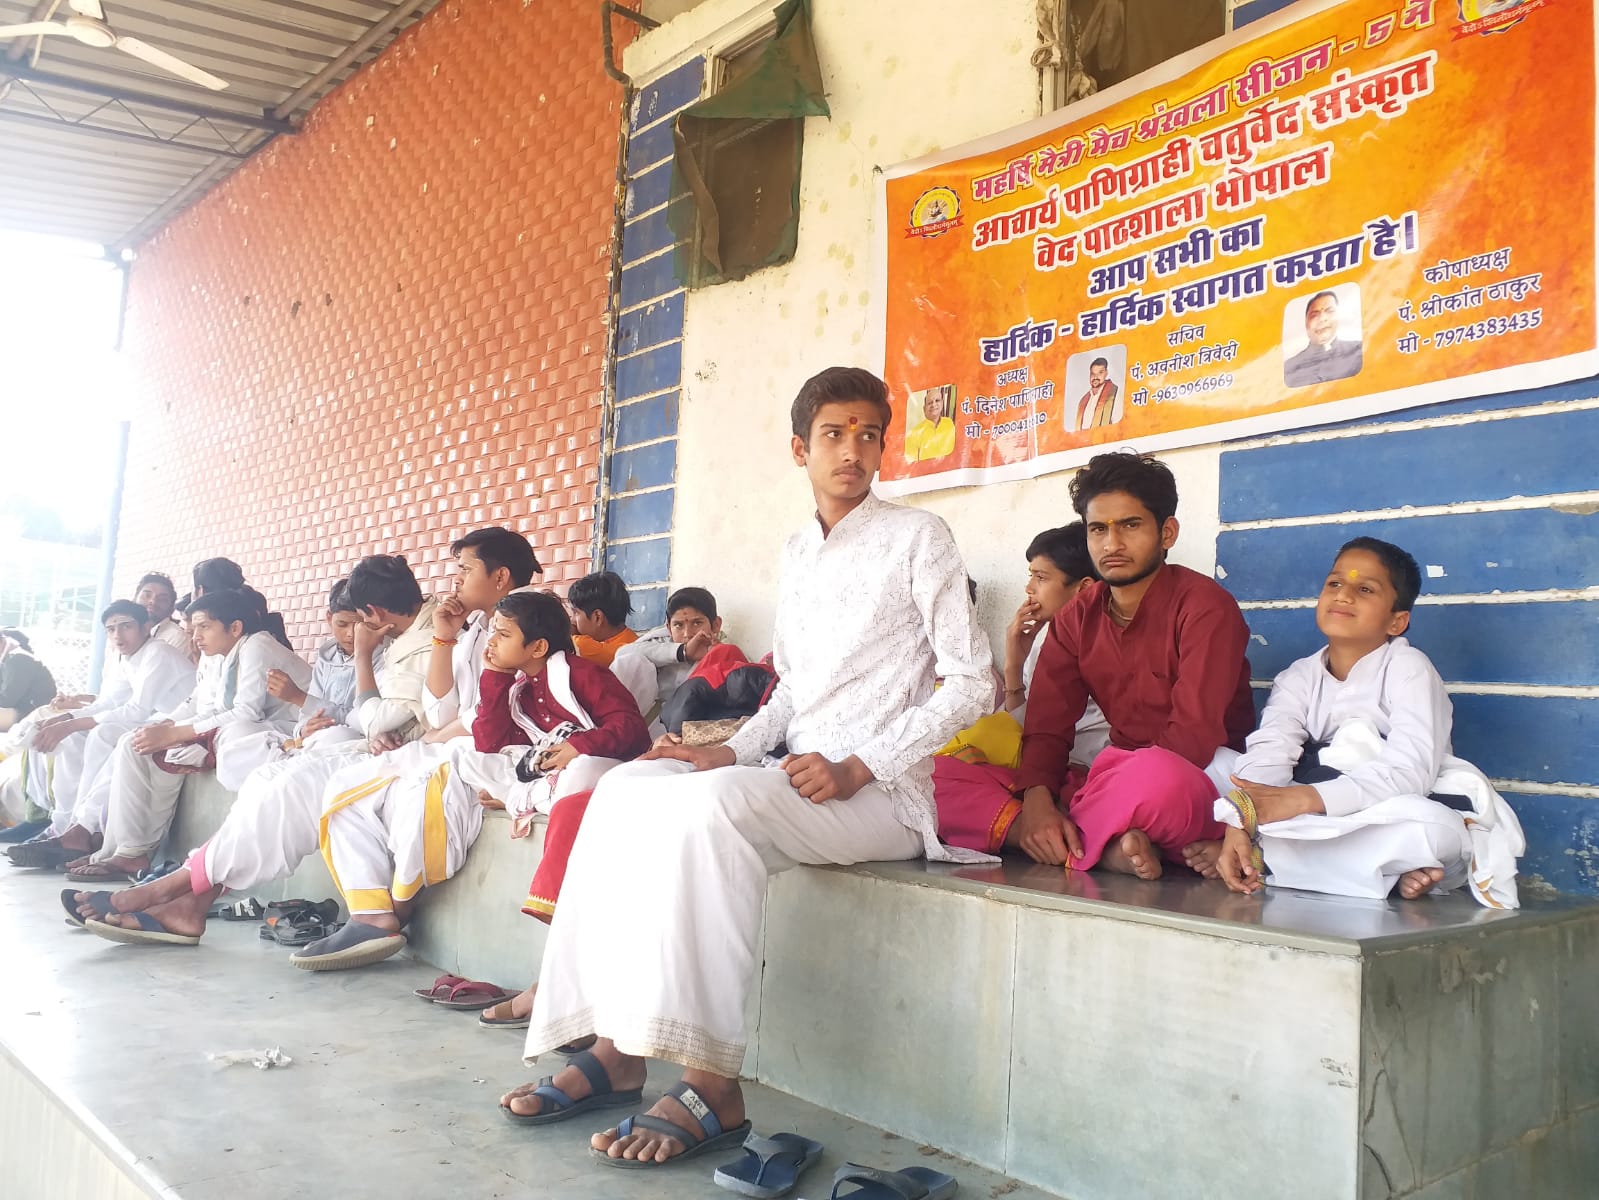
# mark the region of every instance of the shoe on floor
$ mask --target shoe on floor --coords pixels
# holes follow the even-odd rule
[[[291,964],[300,969],[314,971],[342,970],[374,964],[390,957],[403,949],[407,942],[405,934],[389,932],[376,926],[352,920],[335,933],[307,945],[289,957]]]

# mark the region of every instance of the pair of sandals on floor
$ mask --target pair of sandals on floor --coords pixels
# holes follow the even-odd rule
[[[648,1169],[685,1162],[709,1153],[741,1146],[743,1157],[716,1170],[717,1185],[758,1200],[774,1200],[794,1189],[801,1174],[821,1156],[821,1144],[788,1132],[765,1137],[754,1134],[749,1120],[725,1129],[711,1107],[690,1084],[681,1081],[665,1091],[697,1122],[697,1130],[650,1113],[627,1116],[617,1127],[618,1139],[643,1129],[676,1140],[685,1149],[665,1162],[615,1157],[593,1148],[590,1154],[603,1165],[624,1169]],[[578,1069],[590,1083],[590,1095],[576,1100],[554,1084],[552,1075],[542,1078],[532,1092],[549,1106],[537,1114],[519,1114],[502,1102],[501,1110],[508,1120],[520,1125],[545,1125],[566,1121],[586,1112],[642,1103],[643,1088],[615,1090],[604,1064],[589,1050],[572,1055],[567,1064]],[[946,1200],[958,1186],[952,1177],[923,1167],[889,1172],[847,1163],[834,1175],[833,1200]]]

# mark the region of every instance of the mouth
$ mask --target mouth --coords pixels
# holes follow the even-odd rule
[[[1129,565],[1129,560],[1123,558],[1113,557],[1100,560],[1100,567],[1103,569],[1112,569],[1122,567]]]

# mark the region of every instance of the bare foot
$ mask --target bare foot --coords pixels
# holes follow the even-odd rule
[[[94,878],[102,878],[113,881],[121,881],[127,876],[135,875],[149,868],[151,862],[147,856],[134,858],[118,855],[108,859],[96,861],[87,856],[65,865],[66,869],[71,872]]]
[[[362,913],[351,915],[350,920],[357,923],[371,925],[391,933],[401,933],[402,923],[393,913]]]
[[[1398,886],[1401,897],[1412,900],[1417,899],[1430,891],[1443,880],[1444,872],[1441,868],[1427,867],[1405,872],[1400,878]]]
[[[191,892],[167,903],[154,905],[142,910],[158,922],[166,932],[188,936],[203,936],[206,930],[206,913],[212,899],[209,894],[196,895]],[[139,928],[139,924],[128,914],[121,912],[111,912],[103,919],[104,923],[118,927]]]
[[[610,1041],[600,1041],[594,1046],[592,1051],[605,1068],[614,1091],[629,1091],[642,1087],[645,1081],[647,1065],[643,1058],[621,1055]],[[530,1082],[517,1087],[501,1096],[500,1104],[514,1114],[524,1116],[539,1115],[547,1111],[546,1105],[554,1106],[544,1097],[533,1094],[539,1083]],[[590,1095],[592,1088],[586,1076],[577,1067],[569,1065],[554,1075],[552,1083],[573,1100],[580,1100]]]
[[[611,1157],[647,1162],[664,1163],[687,1149],[680,1140],[667,1134],[639,1127],[626,1136],[619,1136],[616,1127],[592,1137],[590,1147]],[[697,1091],[725,1130],[739,1126],[745,1119],[744,1101],[738,1081],[698,1071],[686,1071],[682,1080]],[[675,1098],[664,1096],[647,1111],[650,1116],[660,1117],[690,1130],[701,1129],[700,1120]]]
[[[482,1017],[490,1021],[502,1021],[519,1020],[530,1016],[537,985],[533,984],[509,1000],[499,1002],[484,1011]]]
[[[1107,845],[1101,860],[1108,869],[1121,873],[1130,874],[1147,881],[1160,878],[1163,869],[1159,853],[1153,846],[1147,834],[1143,830],[1133,829],[1123,834],[1119,840]]]
[[[191,879],[188,868],[184,867],[158,879],[114,892],[111,901],[112,909],[117,912],[146,911],[149,907],[173,901],[191,892]],[[99,919],[93,907],[87,902],[90,892],[84,891],[76,893],[79,914],[85,917]],[[219,887],[213,895],[220,893]]]
[[[1217,862],[1222,846],[1221,840],[1200,840],[1185,846],[1182,851],[1185,863],[1194,871],[1207,879],[1216,879],[1220,878]]]

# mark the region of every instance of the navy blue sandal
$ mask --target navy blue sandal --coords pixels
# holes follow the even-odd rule
[[[592,1052],[584,1051],[569,1058],[567,1065],[577,1067],[590,1083],[591,1095],[575,1100],[553,1084],[553,1076],[543,1077],[531,1094],[547,1101],[544,1110],[535,1114],[516,1113],[507,1104],[501,1103],[501,1112],[508,1120],[521,1125],[540,1125],[561,1122],[593,1110],[635,1104],[642,1100],[642,1088],[614,1091],[606,1068]]]
[[[888,1172],[846,1162],[834,1175],[831,1200],[946,1200],[957,1191],[958,1183],[952,1176],[928,1168],[911,1167],[895,1172]],[[840,1192],[847,1187],[852,1190]]]
[[[819,1143],[793,1133],[777,1133],[768,1138],[752,1133],[743,1142],[743,1157],[716,1169],[712,1180],[720,1187],[757,1200],[773,1200],[786,1195],[796,1187],[801,1175],[818,1160],[824,1149]]]
[[[85,928],[85,919],[78,913],[78,902],[75,898],[80,889],[68,888],[61,891],[60,896],[68,924],[81,928]],[[109,891],[92,891],[87,893],[86,901],[102,919],[112,911],[111,898],[113,893]]]
[[[680,1081],[664,1094],[678,1101],[694,1118],[701,1129],[697,1132],[666,1119],[645,1114],[629,1116],[617,1128],[617,1139],[628,1136],[636,1129],[644,1129],[676,1139],[686,1148],[682,1153],[662,1162],[612,1157],[606,1152],[591,1147],[591,1156],[607,1166],[625,1169],[646,1169],[669,1166],[695,1158],[706,1153],[727,1149],[741,1144],[751,1131],[751,1124],[747,1119],[732,1129],[724,1129],[712,1109],[690,1085]]]

